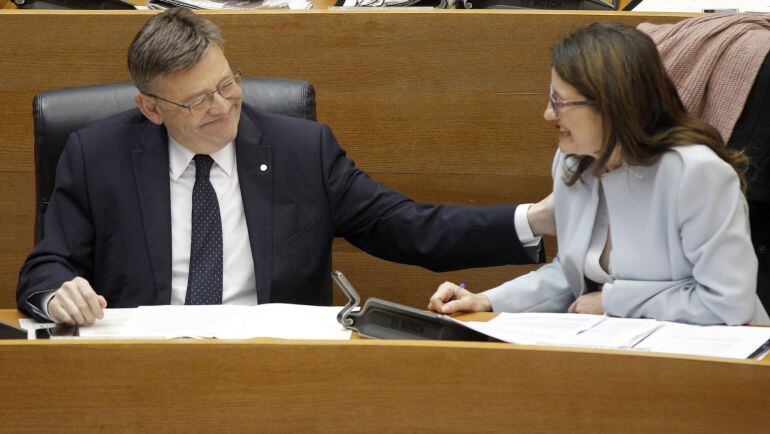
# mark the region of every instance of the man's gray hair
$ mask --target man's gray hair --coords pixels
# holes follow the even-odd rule
[[[128,51],[128,69],[135,85],[142,93],[152,93],[154,81],[161,76],[195,66],[213,45],[224,48],[224,40],[218,27],[206,19],[195,14],[186,8],[171,8],[149,19],[136,35]]]

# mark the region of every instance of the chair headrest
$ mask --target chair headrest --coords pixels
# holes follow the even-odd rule
[[[132,83],[116,83],[54,90],[37,94],[34,100],[33,108],[35,139],[34,143],[37,207],[35,238],[37,242],[42,236],[42,216],[54,186],[55,172],[59,157],[70,134],[90,124],[107,117],[136,107],[135,100],[138,91]],[[241,82],[244,98],[244,103],[259,111],[290,116],[316,121],[315,93],[313,86],[307,81],[272,78],[244,78]]]

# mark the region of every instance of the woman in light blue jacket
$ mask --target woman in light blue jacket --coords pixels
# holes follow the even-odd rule
[[[559,143],[552,168],[558,247],[558,257],[550,264],[477,295],[449,282],[442,284],[430,300],[429,308],[439,312],[473,311],[606,313],[617,317],[639,317],[699,324],[766,324],[770,321],[756,294],[757,260],[751,243],[742,172],[746,162],[743,154],[727,148],[717,130],[687,114],[650,38],[635,29],[615,23],[597,23],[581,29],[558,42],[553,48],[550,99],[543,116],[557,128]]]

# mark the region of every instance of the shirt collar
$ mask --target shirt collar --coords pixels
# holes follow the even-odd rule
[[[176,182],[189,165],[196,153],[176,141],[169,133],[168,138],[169,148],[169,166],[171,178]],[[235,163],[235,156],[234,143],[231,141],[220,150],[210,155],[214,161],[225,173],[229,178],[232,174]]]

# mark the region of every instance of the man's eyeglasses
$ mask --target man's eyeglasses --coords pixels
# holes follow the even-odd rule
[[[555,116],[559,116],[559,110],[565,107],[572,106],[585,105],[589,105],[594,104],[597,102],[589,99],[581,100],[566,100],[560,99],[555,96],[552,88],[550,88],[549,95],[549,100]]]
[[[236,95],[239,89],[239,85],[241,80],[242,74],[237,67],[233,76],[220,84],[213,92],[203,95],[198,98],[193,102],[189,104],[183,104],[175,102],[153,94],[146,94],[159,100],[187,110],[194,115],[203,114],[211,108],[214,100],[214,96],[218,93],[222,98],[227,99]]]

